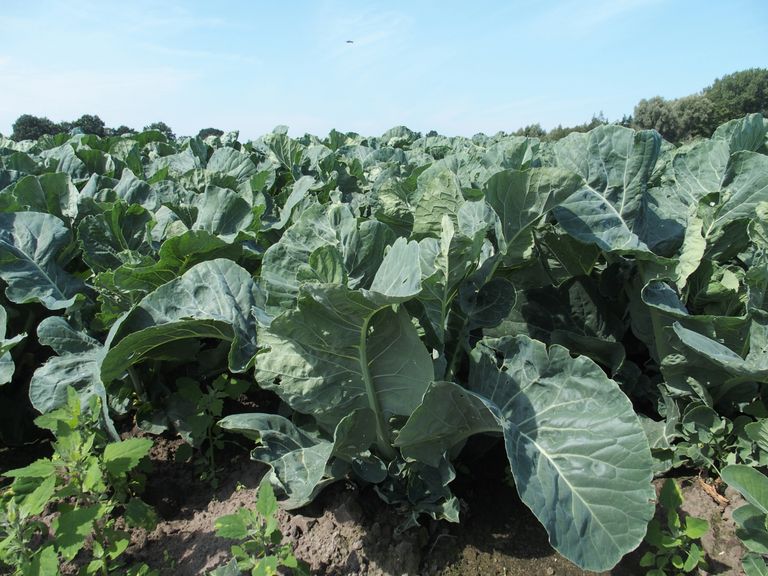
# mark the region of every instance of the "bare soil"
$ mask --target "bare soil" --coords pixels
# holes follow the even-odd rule
[[[573,576],[587,574],[552,551],[544,530],[510,487],[489,477],[458,480],[455,488],[462,501],[462,523],[429,522],[398,537],[394,531],[403,520],[399,513],[381,501],[372,489],[361,489],[350,483],[338,483],[325,490],[313,504],[297,512],[280,512],[281,529],[294,547],[296,555],[310,565],[312,574],[323,576],[463,576],[467,575],[530,576]],[[235,457],[220,471],[218,489],[196,479],[192,465],[175,463],[172,456],[179,442],[159,438],[151,456],[156,467],[149,480],[145,499],[157,508],[162,520],[153,532],[136,534],[134,545],[129,550],[133,560],[145,562],[165,575],[182,576],[204,574],[227,561],[232,542],[215,536],[214,519],[244,506],[252,507],[265,467],[248,460],[244,453]],[[736,494],[725,494],[732,500],[724,509],[703,488],[696,478],[681,479],[687,513],[710,520],[710,531],[702,540],[711,570],[702,574],[738,575],[742,552],[735,534],[730,512],[742,502]],[[638,564],[642,549],[631,554],[607,575],[620,576],[645,574]]]

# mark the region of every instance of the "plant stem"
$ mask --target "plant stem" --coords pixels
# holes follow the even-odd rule
[[[376,423],[377,445],[382,455],[388,460],[393,460],[397,457],[397,453],[391,445],[390,440],[391,432],[382,412],[378,396],[374,387],[368,364],[367,351],[367,336],[369,324],[373,316],[369,316],[364,321],[360,331],[359,354],[359,360],[361,367],[361,371],[369,405],[376,417]]]
[[[127,369],[127,371],[130,379],[133,386],[134,390],[138,397],[142,402],[146,402],[147,398],[146,391],[143,385],[134,368],[132,366]]]

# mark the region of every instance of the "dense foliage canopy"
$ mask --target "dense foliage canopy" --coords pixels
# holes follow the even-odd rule
[[[458,521],[460,505],[451,490],[456,461],[501,443],[519,496],[542,522],[555,549],[585,569],[606,570],[641,542],[654,509],[651,476],[675,466],[766,462],[759,440],[768,412],[761,389],[768,379],[768,162],[765,119],[755,113],[719,126],[712,137],[676,148],[654,133],[606,124],[547,144],[529,137],[423,137],[401,126],[374,138],[333,131],[326,137],[289,138],[284,127],[246,144],[234,133],[172,141],[160,130],[110,137],[63,134],[20,142],[0,138],[0,408],[12,414],[0,421],[3,442],[17,441],[26,401],[43,413],[64,405],[69,385],[85,400],[98,395],[102,426],[114,436],[121,420],[132,419],[149,432],[173,431],[194,439],[196,422],[189,389],[224,381],[273,393],[280,410],[227,415],[219,425],[259,441],[251,456],[271,466],[270,480],[287,507],[303,506],[331,482],[350,477],[374,485],[383,499],[412,511],[405,527],[423,515]],[[730,450],[713,450],[715,429]]]

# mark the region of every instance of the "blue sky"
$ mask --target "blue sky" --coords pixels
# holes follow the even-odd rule
[[[179,134],[192,134],[207,126],[240,131],[243,138],[253,138],[280,124],[289,125],[291,134],[326,134],[332,128],[374,135],[401,123],[421,132],[433,129],[449,135],[513,130],[536,121],[546,128],[582,123],[601,111],[611,121],[631,112],[638,100],[656,95],[673,98],[697,92],[722,75],[752,67],[768,67],[768,0],[634,0],[386,1],[179,1],[3,0],[0,16],[0,133],[9,134],[14,120],[23,113],[47,116],[55,121],[72,120],[86,113],[97,114],[110,126],[125,124],[137,128],[161,119]]]

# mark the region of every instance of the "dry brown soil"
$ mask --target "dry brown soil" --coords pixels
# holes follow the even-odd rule
[[[462,500],[462,523],[429,522],[398,537],[393,534],[402,519],[395,510],[385,505],[371,489],[360,489],[350,483],[338,483],[325,490],[313,504],[297,513],[280,512],[281,530],[294,546],[296,555],[310,565],[312,574],[323,576],[382,576],[386,575],[455,576],[477,575],[522,576],[573,576],[587,574],[556,554],[548,544],[545,531],[508,486],[488,478],[475,478],[458,483],[456,490]],[[214,519],[244,506],[253,506],[258,485],[265,468],[240,456],[235,458],[220,472],[218,489],[196,479],[191,465],[174,463],[172,455],[179,442],[161,439],[153,450],[154,472],[150,477],[145,498],[156,507],[163,520],[152,533],[137,534],[130,552],[133,560],[146,562],[166,576],[182,576],[204,574],[227,561],[231,542],[215,536]],[[703,542],[711,570],[702,574],[737,575],[741,551],[730,516],[733,506],[740,504],[737,494],[725,509],[706,493],[695,478],[681,479],[688,513],[708,519],[711,527]],[[628,556],[609,574],[617,576],[644,574],[638,563],[641,550]]]

